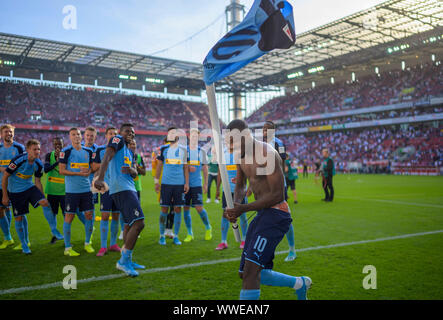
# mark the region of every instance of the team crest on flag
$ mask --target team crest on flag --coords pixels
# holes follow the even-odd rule
[[[120,138],[116,137],[115,137],[112,139],[112,143],[117,144],[119,144],[121,140]]]

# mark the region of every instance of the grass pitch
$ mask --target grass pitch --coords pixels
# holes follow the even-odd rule
[[[307,295],[311,300],[362,299],[443,299],[443,188],[443,177],[364,175],[336,175],[334,182],[336,198],[333,203],[322,203],[323,191],[311,177],[297,179],[298,204],[294,204],[289,191],[298,257],[294,262],[283,262],[289,245],[284,238],[278,248],[274,263],[274,270],[292,275],[306,275],[312,278],[314,285]],[[143,179],[142,206],[146,219],[144,229],[134,251],[133,260],[148,267],[138,278],[129,278],[115,268],[119,253],[110,253],[100,258],[83,250],[84,229],[78,218],[74,219],[72,230],[72,246],[80,254],[79,258],[63,256],[64,245],[62,240],[50,246],[50,231],[41,209],[32,209],[28,217],[32,256],[26,256],[10,247],[0,251],[0,299],[160,299],[164,300],[203,299],[236,300],[239,296],[241,281],[237,274],[241,252],[231,230],[228,236],[229,249],[220,252],[214,250],[220,240],[221,204],[205,204],[213,229],[213,240],[204,241],[204,226],[195,210],[191,211],[195,240],[180,246],[173,245],[170,239],[165,247],[158,244],[159,230],[159,209],[152,178],[149,174]],[[292,289],[261,286],[261,299],[296,299]],[[66,276],[62,268],[71,264],[77,268],[78,285],[76,290],[64,290],[61,283]],[[366,265],[375,266],[377,274],[377,289],[363,289],[363,280],[367,275],[362,272]],[[100,246],[99,222],[95,222],[93,245],[97,253]],[[186,229],[183,219],[179,239],[186,237]],[[58,229],[62,232],[62,215],[58,214]],[[19,243],[14,226],[11,227],[14,240]]]

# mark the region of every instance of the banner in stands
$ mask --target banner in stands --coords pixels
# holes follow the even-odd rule
[[[286,134],[290,134],[322,131],[335,130],[348,129],[379,126],[392,125],[398,124],[419,122],[430,121],[436,121],[443,120],[443,113],[438,113],[436,114],[428,114],[416,116],[398,118],[394,118],[375,120],[355,122],[348,123],[335,125],[327,125],[323,126],[309,127],[293,129],[277,130],[277,134],[282,135]]]

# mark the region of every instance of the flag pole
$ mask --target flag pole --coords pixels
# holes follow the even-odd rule
[[[232,196],[232,192],[230,186],[226,165],[224,165],[225,161],[223,161],[223,152],[221,134],[220,123],[218,114],[217,109],[215,92],[215,88],[214,83],[210,85],[206,85],[206,89],[208,100],[209,111],[212,128],[212,131],[215,148],[220,171],[223,188],[227,206],[228,210],[234,208]],[[241,238],[237,223],[232,223],[232,226],[236,242],[241,242]]]

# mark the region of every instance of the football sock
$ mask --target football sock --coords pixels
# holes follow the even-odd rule
[[[260,294],[260,289],[251,289],[253,290],[242,289],[240,292],[240,300],[259,300]]]
[[[294,288],[294,287],[296,283],[297,277],[287,275],[282,273],[276,272],[270,269],[263,269],[261,272],[261,284],[270,286],[287,287]]]
[[[23,220],[19,221],[15,221],[15,223],[16,231],[22,245],[22,249],[25,250],[25,249],[29,249],[28,246],[26,239],[25,232],[25,228],[23,222]]]
[[[174,213],[174,235],[177,236],[180,230],[182,216],[181,215],[181,211],[177,213]]]
[[[29,240],[29,235],[28,222],[27,215],[23,215],[23,220],[24,234],[27,245],[30,241]]]
[[[71,247],[71,223],[65,222],[64,221],[63,228],[63,232],[64,238],[65,248],[67,248]]]
[[[187,230],[187,232],[189,235],[193,235],[192,228],[192,221],[191,216],[189,208],[188,210],[184,210],[183,215],[183,216]]]
[[[8,230],[10,230],[12,223],[13,219],[12,212],[10,207],[8,207],[7,209],[6,207],[5,214],[6,218],[7,216],[9,227],[8,225]]]
[[[119,221],[113,219],[111,222],[111,226],[110,229],[111,233],[110,238],[110,246],[115,245],[117,240],[119,224]],[[122,230],[123,232],[123,229]]]
[[[132,254],[133,250],[128,250],[130,249],[123,248],[121,252],[121,258],[119,262],[121,263],[119,264],[126,264],[131,262],[132,260]]]
[[[204,223],[206,230],[212,229],[211,228],[210,224],[209,222],[208,215],[205,209],[203,209],[199,214],[203,223]]]
[[[161,236],[164,236],[165,232],[166,221],[167,219],[168,214],[166,213],[160,212],[160,217],[159,221],[160,233]]]
[[[52,234],[55,235],[57,231],[56,226],[56,218],[51,209],[52,208],[48,206],[46,207],[42,207],[44,216],[46,219],[50,227]]]
[[[87,220],[86,218],[85,225],[85,243],[90,243],[91,236],[93,231],[93,220]]]
[[[101,248],[107,248],[107,243],[109,224],[109,220],[106,220],[106,221],[102,219],[100,222],[101,241]]]
[[[221,238],[222,242],[226,243],[227,241],[227,236],[229,228],[229,221],[224,217],[222,217],[221,228],[222,237]]]
[[[11,237],[10,230],[9,226],[10,226],[8,219],[5,215],[4,217],[0,218],[0,227],[4,235],[5,239],[5,240],[9,240],[13,239]]]
[[[242,241],[245,241],[246,237],[246,235],[248,227],[248,222],[247,218],[246,213],[243,213],[240,217],[240,226],[242,233]]]
[[[286,234],[286,237],[288,241],[289,246],[291,251],[295,251],[295,246],[294,233],[294,229],[292,223],[289,228],[289,230]]]

